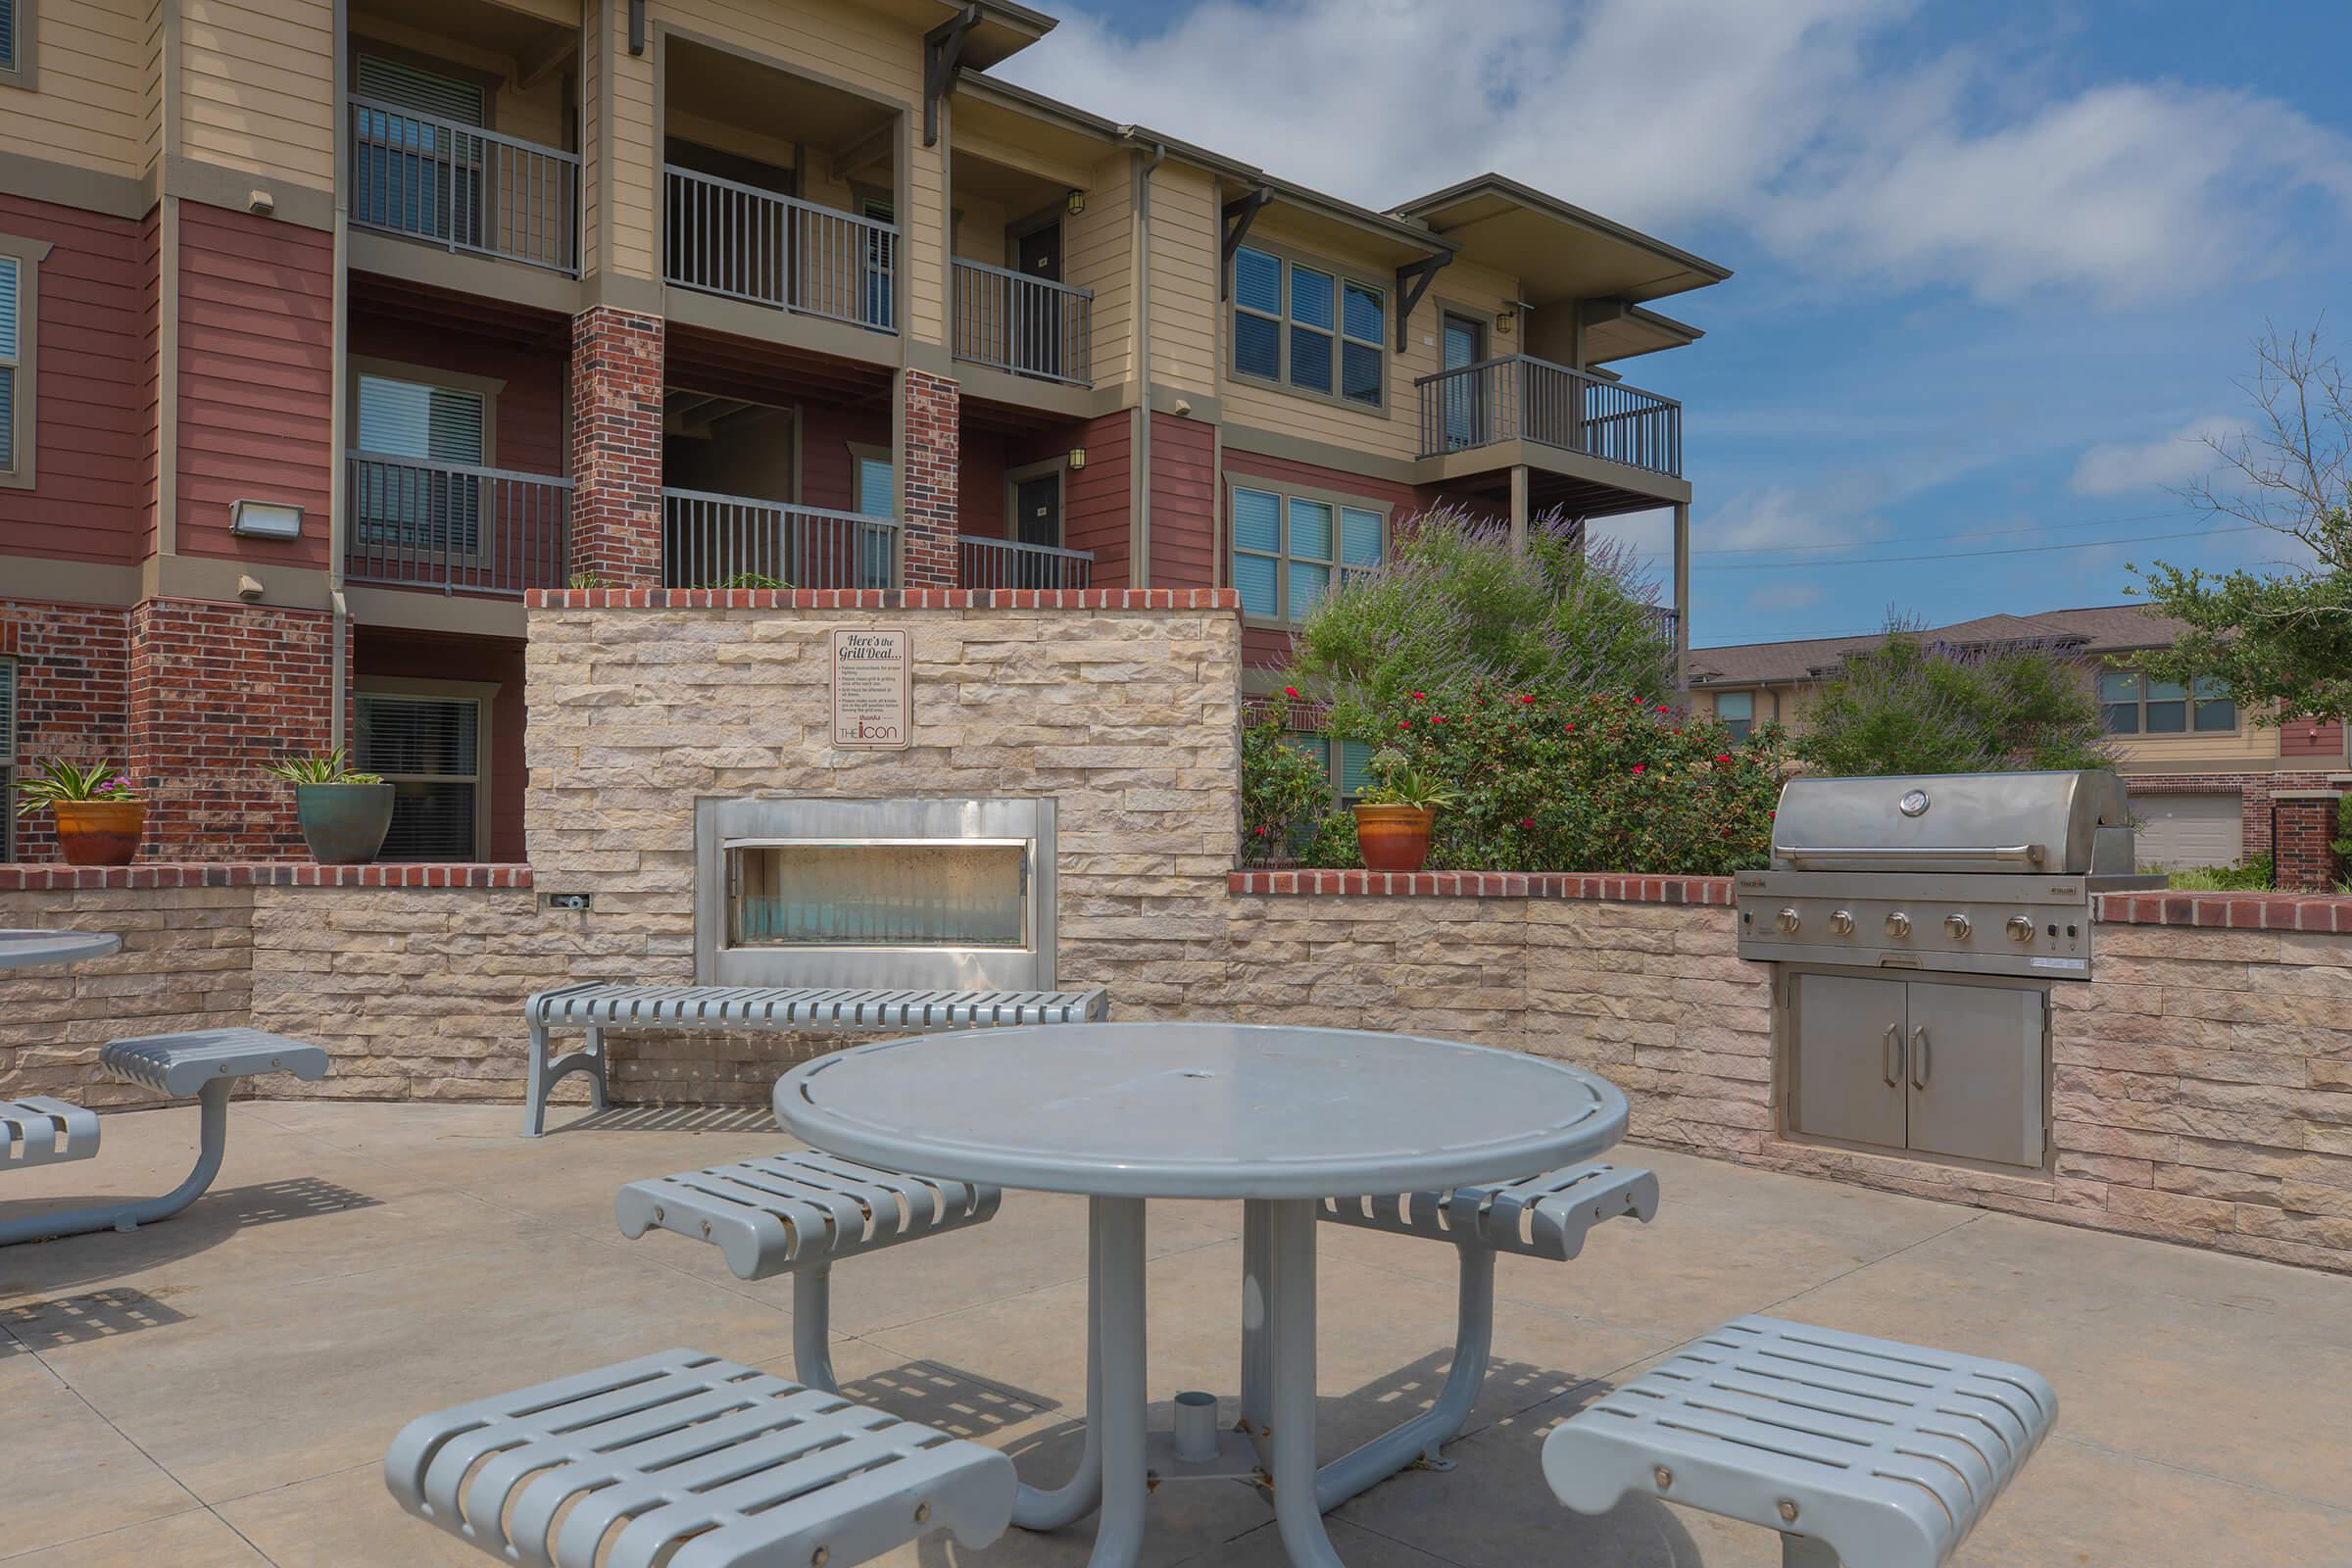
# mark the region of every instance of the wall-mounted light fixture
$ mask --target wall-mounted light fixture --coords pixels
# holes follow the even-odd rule
[[[1066,203],[1068,213],[1074,216],[1083,214],[1086,207],[1086,191],[1073,188],[1067,192]]]
[[[1071,449],[1068,455],[1068,467],[1072,469],[1082,469],[1087,466],[1088,455],[1086,449],[1082,448]]]
[[[1494,328],[1496,336],[1507,336],[1512,334],[1515,328],[1517,318],[1517,311],[1505,308],[1497,313],[1494,321]]]
[[[230,524],[232,534],[269,539],[295,539],[301,536],[303,510],[300,506],[263,501],[240,499],[231,502]]]

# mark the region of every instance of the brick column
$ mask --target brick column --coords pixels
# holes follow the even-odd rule
[[[905,533],[905,588],[957,587],[959,578],[958,533],[959,388],[955,381],[911,368],[902,372],[905,427],[905,472],[901,477],[901,501]]]
[[[593,575],[603,587],[660,586],[662,579],[662,446],[664,332],[662,318],[599,305],[574,317],[571,365],[571,573]]]
[[[2342,792],[2330,790],[2278,792],[2272,797],[2275,863],[2274,888],[2302,892],[2331,892],[2343,870],[2332,846],[2338,827]]]

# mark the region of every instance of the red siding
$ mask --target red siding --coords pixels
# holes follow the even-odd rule
[[[1064,539],[1067,548],[1094,552],[1091,584],[1096,589],[1123,589],[1130,586],[1131,529],[1132,416],[1125,411],[1096,418],[1081,427],[1071,445],[1087,450],[1087,467],[1067,473],[1064,491]]]
[[[140,222],[0,194],[0,232],[53,245],[35,273],[38,304],[33,490],[0,489],[0,553],[126,564],[142,560],[140,502],[145,364]]]
[[[353,356],[504,381],[496,400],[496,419],[491,466],[528,473],[562,474],[564,455],[564,359],[560,353],[527,350],[494,338],[440,330],[420,335],[396,318],[355,312],[350,318],[348,348]]]
[[[141,462],[137,551],[142,559],[158,554],[161,510],[163,447],[162,434],[163,388],[161,344],[162,299],[162,210],[160,205],[149,212],[140,228],[141,305],[141,372],[140,448]]]
[[[325,566],[331,476],[332,239],[321,232],[185,201],[180,214],[177,549],[181,554],[238,558],[275,564]],[[228,503],[243,496],[300,505],[307,511],[304,537],[288,542],[246,540],[228,533]]]
[[[1215,430],[1211,425],[1171,415],[1153,414],[1152,431],[1151,587],[1217,587],[1220,579],[1216,552]]]
[[[2340,721],[2320,722],[2306,718],[2287,719],[2280,727],[2280,752],[2282,756],[2305,757],[2341,757],[2345,754],[2343,728]]]
[[[846,512],[856,511],[856,470],[848,445],[853,442],[889,452],[893,438],[886,414],[874,410],[857,411],[835,407],[810,405],[803,409],[801,501],[808,507]]]
[[[524,801],[527,779],[524,746],[526,720],[524,644],[518,640],[435,635],[360,627],[355,644],[355,674],[498,683],[498,693],[492,701],[490,761],[491,780],[489,859],[516,862],[524,860]]]
[[[1007,439],[1002,433],[978,431],[966,426],[962,433],[958,481],[959,534],[991,538],[1005,538],[1004,472],[1012,465],[1006,458]]]

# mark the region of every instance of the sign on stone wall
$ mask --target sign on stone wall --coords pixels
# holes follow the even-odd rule
[[[835,748],[884,750],[908,748],[911,743],[911,669],[909,633],[903,628],[834,628],[830,636],[832,741]]]

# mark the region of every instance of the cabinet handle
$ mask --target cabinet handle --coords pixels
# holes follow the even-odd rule
[[[1914,1089],[1924,1090],[1928,1087],[1931,1065],[1931,1052],[1928,1034],[1924,1025],[1913,1027],[1912,1036],[1913,1050],[1911,1067],[1911,1082]]]
[[[1890,1088],[1900,1086],[1903,1073],[1903,1054],[1900,1024],[1889,1024],[1886,1029],[1884,1038],[1885,1052],[1883,1072],[1884,1080]]]

